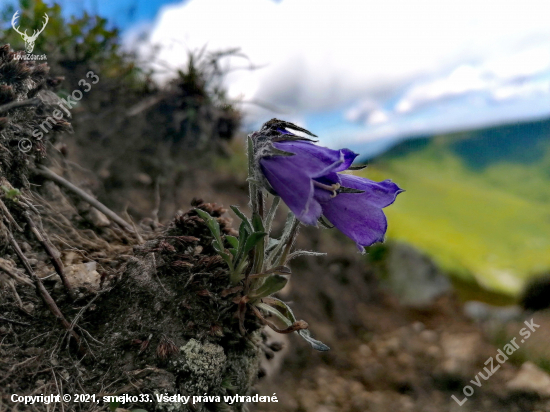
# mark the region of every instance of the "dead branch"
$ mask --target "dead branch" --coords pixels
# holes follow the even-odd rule
[[[8,103],[4,105],[0,106],[0,113],[16,108],[30,106],[36,106],[40,104],[41,103],[41,99],[36,97],[34,98],[21,101],[16,101]]]
[[[95,300],[99,297],[101,293],[99,293],[93,297],[86,305],[87,306],[82,307],[71,323],[71,329],[74,329],[80,319],[83,315],[86,310],[92,305]]]
[[[82,346],[80,337],[76,332],[72,330],[71,325],[66,319],[53,299],[44,286],[40,278],[33,271],[28,260],[22,251],[19,245],[10,230],[7,231],[9,240],[13,249],[20,259],[25,269],[31,278],[33,280],[38,293],[52,313],[75,340],[77,342],[79,353],[84,356],[85,352],[85,348]]]
[[[30,324],[28,323],[21,322],[16,320],[8,319],[9,318],[0,317],[0,321],[4,321],[6,322],[15,324],[23,326],[30,326]]]
[[[134,233],[134,230],[131,225],[124,220],[115,213],[100,202],[70,182],[45,167],[41,166],[35,170],[37,173],[57,183],[73,193],[103,213],[120,226],[130,233]]]
[[[139,232],[135,223],[127,211],[126,209],[124,212],[127,218],[131,223],[135,234],[139,244],[141,244],[145,243],[145,242]]]
[[[33,286],[33,282],[27,278],[21,277],[6,264],[3,262],[7,262],[5,260],[0,258],[0,270],[8,274],[11,278],[15,280],[16,282],[25,284],[29,286]]]
[[[16,283],[12,280],[11,282],[8,282],[9,286],[11,289],[15,299],[16,299],[17,303],[18,306],[20,310],[25,311],[22,300],[21,299],[17,291],[15,284]]]
[[[0,198],[0,208],[9,222],[15,227],[17,231],[22,232],[23,230],[17,223],[2,200]]]
[[[58,254],[49,240],[46,234],[40,231],[28,212],[25,212],[24,215],[27,222],[31,230],[46,252],[50,258],[50,260],[55,270],[61,279],[64,286],[68,294],[73,301],[75,300],[74,292],[66,276],[65,276],[63,264],[59,258]]]

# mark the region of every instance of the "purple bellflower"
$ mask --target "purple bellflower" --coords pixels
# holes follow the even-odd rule
[[[390,180],[378,182],[348,174],[338,173],[349,169],[358,155],[348,149],[335,150],[315,145],[311,139],[296,135],[288,130],[294,130],[316,137],[308,131],[288,122],[273,119],[263,125],[261,130],[251,135],[254,146],[255,178],[268,192],[281,197],[300,222],[309,225],[316,225],[322,216],[355,242],[360,251],[364,253],[364,247],[383,241],[387,228],[387,221],[382,209],[393,203],[397,195],[403,190]]]

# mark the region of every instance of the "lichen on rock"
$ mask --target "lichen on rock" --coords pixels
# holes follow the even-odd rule
[[[227,360],[223,347],[209,342],[202,343],[195,339],[190,339],[186,344],[180,348],[182,358],[179,362],[178,375],[183,381],[182,386],[186,393],[197,394],[201,394],[206,393],[210,395],[220,395],[220,385],[222,381],[222,374],[225,368]],[[177,364],[178,360],[173,362]]]

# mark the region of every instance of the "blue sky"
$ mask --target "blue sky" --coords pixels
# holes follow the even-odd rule
[[[145,0],[112,0],[108,1],[102,0],[57,0],[55,1],[48,1],[48,3],[57,3],[61,5],[64,12],[67,16],[80,14],[85,11],[107,17],[111,23],[123,30],[128,29],[137,24],[154,21],[157,14],[163,5],[184,3],[178,0],[155,0],[151,1]]]
[[[210,50],[239,47],[248,59],[227,59],[227,67],[246,67],[251,63],[264,67],[253,71],[237,70],[225,78],[230,97],[242,103],[247,127],[251,128],[274,116],[293,121],[313,131],[327,146],[350,146],[370,156],[403,137],[430,134],[550,116],[550,26],[548,18],[550,8],[546,0],[409,0],[338,0],[263,0],[111,1],[89,0],[80,2],[64,0],[67,14],[87,10],[107,17],[123,29],[128,47],[136,46],[137,33],[147,33],[148,44],[139,46],[139,51],[146,60],[150,46],[160,45],[161,69],[185,64],[187,50],[199,48],[206,44]],[[268,110],[254,102],[265,103],[276,110]],[[159,74],[158,81],[165,81],[169,75]]]

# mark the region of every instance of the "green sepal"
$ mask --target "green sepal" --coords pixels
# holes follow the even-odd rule
[[[270,147],[267,156],[295,156],[295,153],[288,152],[281,150],[280,150],[274,147]]]
[[[332,229],[336,226],[331,225],[328,221],[324,220],[327,219],[323,216],[320,216],[318,220],[319,223],[325,228],[330,229]]]
[[[355,171],[364,169],[368,166],[366,165],[362,165],[360,166],[352,166],[348,167],[348,171],[349,170]]]
[[[273,142],[296,141],[305,141],[317,143],[319,141],[316,139],[311,139],[306,137],[291,135],[285,135],[283,136],[275,137],[270,140]]]
[[[361,193],[365,193],[365,191],[363,190],[355,189],[353,188],[341,187],[336,191],[339,193],[354,193],[358,194]]]
[[[276,119],[272,119],[274,120],[268,122],[268,123],[275,122],[275,124],[274,125],[280,128],[293,130],[296,131],[302,132],[308,135],[313,137],[317,137],[317,136],[308,130],[289,122]]]

